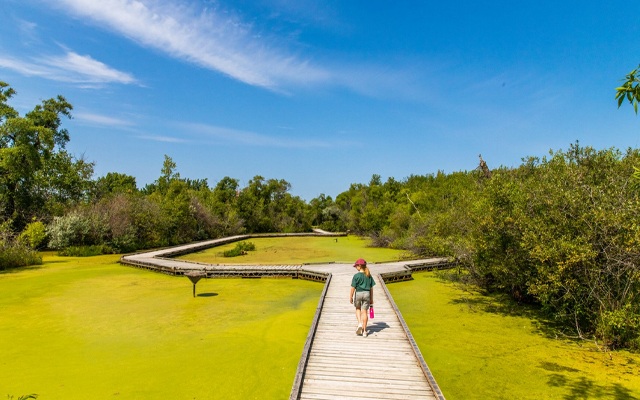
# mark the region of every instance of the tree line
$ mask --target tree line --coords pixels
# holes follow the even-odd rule
[[[70,135],[62,126],[62,119],[71,116],[72,106],[61,96],[46,100],[22,117],[7,103],[16,92],[7,84],[0,81],[0,269],[40,262],[38,249],[56,249],[71,254],[122,253],[244,233],[310,231],[314,226],[333,231],[347,231],[372,238],[374,245],[408,250],[419,257],[444,256],[456,260],[463,271],[462,277],[488,291],[506,293],[517,301],[536,305],[563,329],[580,338],[594,338],[609,348],[640,348],[640,271],[639,180],[632,178],[640,157],[638,150],[596,149],[572,143],[566,151],[550,151],[547,157],[526,157],[518,167],[489,169],[481,157],[477,170],[409,176],[401,180],[373,175],[367,184],[354,184],[334,198],[322,194],[308,202],[290,194],[288,181],[255,176],[242,188],[236,178],[224,177],[211,188],[206,179],[182,178],[172,157],[166,155],[157,180],[139,189],[133,176],[113,172],[93,180],[93,164],[64,150]]]
[[[585,339],[595,339],[608,348],[640,348],[640,204],[638,180],[633,177],[640,158],[640,151],[629,148],[625,153],[615,149],[597,150],[574,143],[565,151],[552,151],[544,158],[528,157],[516,168],[496,168],[488,175],[481,170],[410,177],[400,183],[391,178],[383,184],[376,175],[368,185],[352,185],[350,190],[339,195],[336,201],[347,227],[362,234],[371,235],[378,244],[409,250],[420,256],[446,256],[457,260],[465,271],[464,278],[490,292],[506,293],[518,302],[538,305],[551,321],[572,335]]]

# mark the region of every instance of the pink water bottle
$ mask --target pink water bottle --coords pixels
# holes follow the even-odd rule
[[[372,304],[369,309],[369,316],[372,320],[374,317],[374,309]]]

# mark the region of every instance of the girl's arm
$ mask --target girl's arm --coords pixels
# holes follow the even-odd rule
[[[353,303],[353,299],[355,288],[356,287],[351,287],[350,292],[350,303]]]

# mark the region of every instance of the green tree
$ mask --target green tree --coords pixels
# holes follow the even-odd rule
[[[240,193],[239,180],[228,177],[223,177],[216,185],[212,192],[212,195],[205,199],[205,203],[207,206],[217,218],[218,227],[217,231],[219,236],[228,235],[234,235],[242,233],[245,230],[243,221],[238,212],[237,202]]]
[[[327,196],[323,193],[317,197],[312,199],[309,204],[312,217],[312,224],[316,226],[320,226],[323,224],[325,215],[324,216],[324,211],[329,207],[333,205],[333,201],[331,196]]]
[[[165,194],[169,188],[169,186],[173,180],[180,180],[180,174],[176,170],[177,166],[171,157],[165,154],[162,168],[160,177],[153,183],[147,184],[143,190],[144,194],[150,194],[156,192],[163,194]]]
[[[113,172],[109,172],[103,177],[98,178],[95,183],[93,195],[95,199],[99,199],[111,195],[118,193],[135,193],[137,189],[136,181],[135,177],[121,173]]]
[[[594,333],[610,347],[640,347],[640,309],[638,303],[640,292],[640,251],[640,230],[637,223],[640,213],[640,198],[636,191],[628,190],[630,170],[640,157],[640,152],[630,150],[624,155],[614,149],[598,151],[574,144],[565,152],[554,152],[542,160],[530,159],[517,169],[496,171],[483,192],[484,211],[474,238],[474,245],[477,251],[472,270],[485,288],[507,292],[520,301],[530,301],[541,305],[553,319],[571,328],[581,337]]]
[[[35,215],[39,219],[50,218],[50,215],[39,215],[43,213],[55,213],[71,203],[76,202],[84,198],[89,187],[89,179],[93,172],[93,164],[82,160],[76,160],[64,150],[69,138],[68,131],[62,127],[61,117],[71,117],[72,106],[61,96],[43,101],[23,117],[6,102],[16,93],[8,84],[0,81],[0,218],[4,221],[11,221],[14,231],[20,231]]]
[[[286,180],[268,179],[258,175],[249,181],[248,186],[239,192],[236,203],[239,216],[243,221],[247,232],[280,232],[307,231],[311,229],[311,218],[306,204],[300,198],[292,196],[288,192],[291,186]]]

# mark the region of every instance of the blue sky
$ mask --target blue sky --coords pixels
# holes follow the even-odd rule
[[[243,187],[256,175],[290,181],[292,194],[310,200],[322,193],[334,197],[354,183],[368,183],[373,174],[402,181],[406,176],[475,169],[480,153],[491,167],[519,165],[524,156],[545,156],[549,150],[565,149],[575,141],[600,149],[640,146],[640,120],[628,105],[618,110],[614,90],[625,74],[640,64],[640,2],[614,1],[442,1],[382,2],[374,1],[200,0],[0,0],[0,78],[19,92],[10,103],[23,114],[41,100],[63,94],[74,107],[73,118],[63,124],[71,133],[70,152],[96,163],[95,178],[114,171],[136,176],[139,188],[159,177],[165,153],[175,161],[182,178],[207,179],[212,187],[225,176],[238,179]]]

